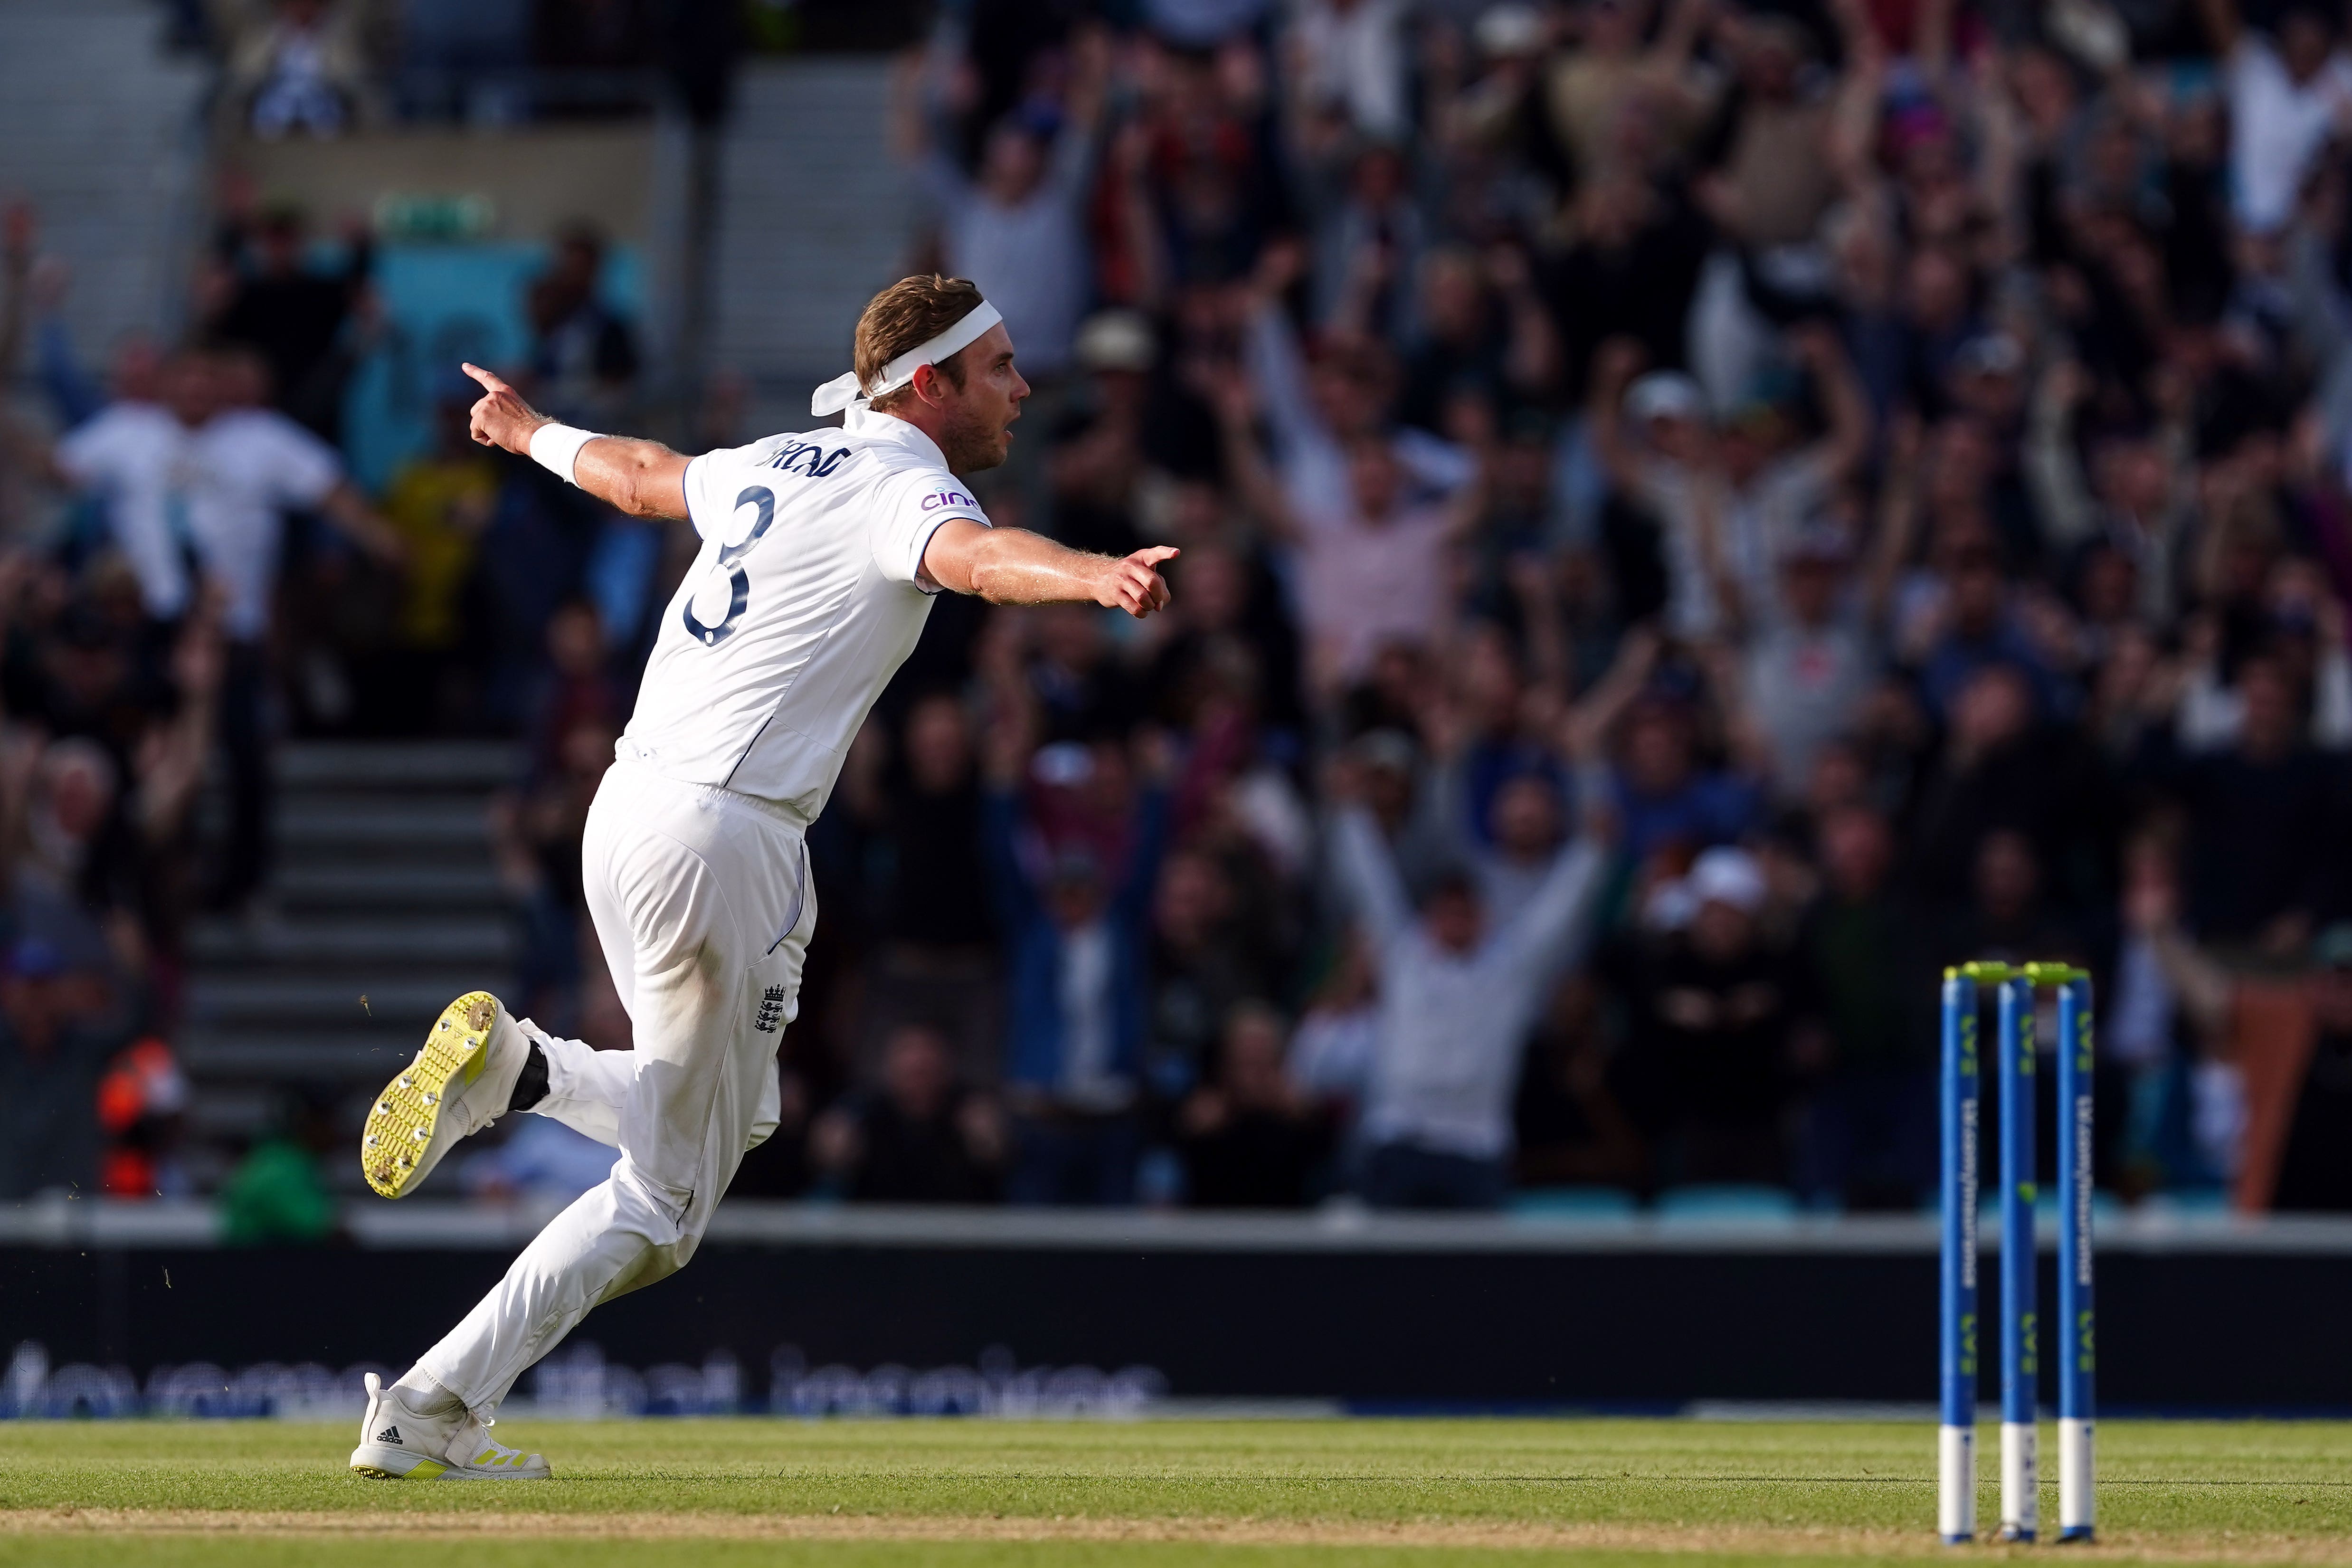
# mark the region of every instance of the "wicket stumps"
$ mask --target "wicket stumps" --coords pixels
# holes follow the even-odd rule
[[[2034,1003],[2038,985],[2055,987],[2057,1005],[2058,1189],[2060,1541],[2087,1541],[2094,1535],[2093,1014],[2089,975],[2067,964],[1978,962],[1946,970],[1942,988],[1941,1125],[1943,1144],[1940,1331],[1939,1530],[1946,1543],[1959,1544],[1977,1538],[1975,1432],[1979,1373],[1978,1236],[1981,1078],[1978,1012],[1979,982],[1998,988],[1999,1157],[2002,1223],[2000,1283],[2001,1390],[2000,1540],[2032,1542],[2039,1534],[2037,1290],[2034,1225],[2036,1194]]]

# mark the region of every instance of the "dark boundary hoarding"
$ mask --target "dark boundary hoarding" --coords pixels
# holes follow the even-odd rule
[[[1364,1408],[1673,1409],[1696,1400],[1930,1402],[1937,1387],[1933,1228],[1852,1222],[1759,1235],[1496,1227],[1497,1222],[1185,1224],[1009,1218],[984,1216],[779,1219],[722,1226],[682,1274],[598,1309],[583,1332],[620,1365],[693,1360],[723,1349],[743,1363],[755,1399],[776,1346],[796,1345],[811,1364],[968,1364],[994,1346],[1028,1363],[1155,1367],[1178,1397],[1337,1398]],[[183,1361],[407,1364],[499,1276],[515,1245],[491,1235],[436,1244],[416,1240],[304,1249],[237,1249],[174,1241],[0,1244],[0,1342],[40,1341],[53,1360],[148,1368]],[[2108,1413],[2352,1412],[2352,1358],[2341,1353],[2343,1303],[2352,1300],[2352,1226],[2111,1244],[2100,1254],[2099,1397]]]

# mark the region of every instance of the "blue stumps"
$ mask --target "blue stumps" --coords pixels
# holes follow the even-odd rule
[[[1939,1531],[1946,1544],[1969,1543],[1976,1536],[1975,1423],[1978,1394],[1978,1237],[1980,1090],[1977,982],[1960,970],[1947,970],[1942,984],[1940,1093],[1942,1142],[1940,1317]]]
[[[2063,983],[2058,991],[2056,1059],[2058,1228],[2057,1349],[2060,1356],[2059,1386],[2060,1541],[2088,1541],[2094,1536],[2095,1458],[2093,1205],[2094,1180],[2094,1044],[2091,982],[2076,973]]]
[[[2005,981],[2000,987],[1998,1038],[2000,1105],[2001,1374],[2000,1539],[2032,1542],[2038,1533],[2038,1333],[2034,1233],[2036,1194],[2034,985],[2021,973]]]
[[[2055,1079],[2057,1119],[2059,1428],[2061,1542],[2095,1538],[2093,1256],[2095,1028],[2090,977],[2067,963],[1979,961],[1944,970],[1941,992],[1939,1534],[1950,1545],[1976,1537],[1975,1418],[1979,1375],[1980,1246],[1978,1228],[1982,1122],[1979,988],[1992,984],[1997,994],[1998,1152],[2001,1241],[1998,1280],[2001,1393],[1999,1540],[2032,1543],[2039,1535],[2036,1089],[2039,1071],[2035,1032],[2038,987],[2052,986],[2056,995]]]

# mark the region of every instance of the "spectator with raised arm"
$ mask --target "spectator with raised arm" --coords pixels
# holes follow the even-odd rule
[[[1700,752],[1690,668],[1678,660],[1672,669],[1662,668],[1670,647],[1652,627],[1636,626],[1621,640],[1618,660],[1570,712],[1570,753],[1610,761],[1591,773],[1621,827],[1622,853],[1643,877],[1664,870],[1678,872],[1689,857],[1706,847],[1735,843],[1757,822],[1764,800],[1757,780],[1734,768],[1711,766]]]
[[[1109,47],[1107,37],[1090,29],[1075,37],[1071,86],[1055,116],[1018,109],[986,129],[976,173],[968,175],[952,156],[919,79],[901,77],[894,93],[894,134],[901,156],[915,163],[937,222],[940,255],[947,271],[971,279],[997,309],[1020,348],[1023,370],[1031,378],[1056,376],[1068,366],[1076,335],[1088,301],[1093,274],[1083,226],[1084,206],[1091,187]]]
[[[1433,249],[1422,262],[1420,276],[1419,340],[1405,359],[1398,418],[1405,425],[1451,438],[1447,417],[1454,398],[1475,395],[1496,402],[1539,403],[1549,395],[1559,375],[1559,349],[1552,319],[1536,289],[1528,257],[1511,246],[1499,246],[1482,257],[1463,246]]]
[[[1372,818],[1361,808],[1355,771],[1344,764],[1334,768],[1326,791],[1337,804],[1330,847],[1381,975],[1373,1068],[1361,1124],[1364,1195],[1382,1208],[1494,1208],[1507,1191],[1512,1100],[1525,1043],[1551,977],[1588,934],[1607,858],[1590,830],[1559,851],[1545,881],[1513,920],[1490,926],[1475,881],[1461,870],[1442,874],[1412,900]]]
[[[1738,408],[1717,428],[1706,424],[1696,387],[1686,382],[1630,382],[1639,347],[1623,339],[1606,345],[1593,379],[1591,428],[1597,451],[1615,484],[1647,505],[1664,527],[1676,604],[1675,630],[1700,637],[1762,618],[1775,600],[1775,565],[1868,453],[1874,429],[1867,398],[1832,328],[1817,321],[1793,331],[1790,342],[1799,363],[1810,374],[1827,413],[1827,427],[1810,442],[1791,438],[1789,413],[1768,401]],[[1684,427],[1663,433],[1644,450],[1629,441],[1622,416],[1685,421]]]
[[[1295,242],[1268,245],[1242,292],[1242,366],[1256,418],[1263,424],[1267,466],[1294,507],[1330,511],[1348,505],[1353,448],[1363,439],[1387,436],[1398,463],[1416,490],[1444,494],[1470,480],[1474,468],[1469,456],[1439,437],[1410,427],[1391,431],[1387,425],[1389,394],[1384,354],[1379,347],[1342,337],[1324,340],[1310,359],[1283,302],[1305,268],[1305,255]],[[1213,403],[1220,403],[1234,388],[1221,385],[1209,391]],[[1239,489],[1249,482],[1229,474],[1228,481]]]
[[[1851,542],[1833,524],[1823,523],[1809,528],[1784,544],[1779,563],[1778,595],[1759,632],[1748,643],[1738,677],[1742,717],[1753,729],[1769,765],[1771,790],[1780,800],[1794,799],[1804,791],[1822,747],[1855,729],[1863,707],[1885,666],[1866,607],[1849,589]]]
[[[231,804],[229,837],[210,896],[218,906],[241,908],[263,884],[269,871],[268,660],[267,651],[287,512],[312,510],[378,560],[395,566],[406,558],[401,541],[347,477],[339,455],[282,413],[259,405],[268,376],[250,351],[195,348],[173,355],[163,376],[168,416],[161,420],[92,421],[51,447],[17,433],[54,484],[106,492],[116,540],[138,581],[145,611],[154,622],[169,624],[189,613],[208,584],[219,595],[228,653],[219,707]]]
[[[1439,502],[1417,500],[1389,437],[1379,433],[1358,436],[1347,448],[1347,490],[1333,505],[1313,505],[1278,481],[1258,449],[1251,416],[1260,405],[1246,377],[1228,372],[1211,383],[1231,470],[1239,491],[1265,525],[1294,552],[1311,683],[1326,693],[1343,689],[1369,674],[1375,654],[1391,641],[1426,648],[1444,643],[1453,622],[1451,555],[1482,518],[1484,486],[1467,483]]]
[[[368,77],[359,36],[359,7],[346,0],[276,0],[275,5],[252,7],[265,13],[232,40],[223,97],[257,137],[275,139],[299,133],[324,139],[338,136],[352,129],[366,106]]]
[[[2200,0],[2200,8],[2215,50],[2221,57],[2232,127],[2231,183],[2238,223],[2255,234],[2269,234],[2285,224],[2310,162],[2352,112],[2352,62],[2341,49],[2341,14],[2308,0],[2279,6],[2268,32],[2247,27],[2235,0]]]

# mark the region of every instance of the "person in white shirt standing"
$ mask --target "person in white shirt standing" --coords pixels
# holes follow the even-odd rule
[[[1361,782],[1350,766],[1335,767],[1327,790],[1339,805],[1331,827],[1331,853],[1381,977],[1369,1089],[1362,1117],[1365,1196],[1385,1208],[1493,1208],[1503,1202],[1512,1136],[1510,1112],[1524,1043],[1549,984],[1585,941],[1610,861],[1601,839],[1608,825],[1599,810],[1588,804],[1586,831],[1560,849],[1531,894],[1509,919],[1490,925],[1475,879],[1465,870],[1443,873],[1425,889],[1417,913],[1379,826],[1361,803]]]
[[[635,1027],[632,1051],[602,1053],[512,1017],[486,992],[458,997],[435,1024],[417,1059],[385,1089],[364,1124],[361,1163],[372,1187],[390,1198],[411,1193],[451,1145],[512,1109],[549,1115],[620,1150],[611,1175],[554,1219],[467,1317],[394,1385],[368,1377],[370,1402],[352,1469],[383,1479],[545,1477],[545,1461],[489,1441],[486,1429],[510,1386],[597,1304],[666,1277],[687,1263],[741,1158],[777,1125],[777,1035],[795,1018],[802,964],[817,910],[804,840],[868,711],[920,634],[934,594],[944,588],[1004,604],[1091,603],[1143,617],[1167,603],[1163,546],[1118,559],[1081,553],[1018,529],[993,530],[961,477],[1003,462],[1027,388],[997,312],[967,280],[917,276],[886,289],[865,309],[856,331],[854,372],[817,390],[813,413],[847,412],[846,423],[688,458],[653,442],[593,435],[546,420],[490,373],[466,367],[487,390],[472,413],[475,439],[532,458],[625,512],[690,521],[703,546],[665,613],[636,707],[590,813],[583,848],[590,915]]]
[[[2273,236],[2288,222],[2314,156],[2352,120],[2352,60],[2342,48],[2340,10],[2313,0],[2293,0],[2276,8],[2269,35],[2245,26],[2237,0],[2200,0],[2199,8],[2214,47],[2223,58],[2221,79],[2231,111],[2230,181],[2233,216],[2254,237]]]
[[[268,878],[269,793],[268,636],[287,511],[313,510],[376,559],[397,567],[404,553],[398,538],[350,480],[335,450],[289,417],[265,405],[268,371],[251,351],[194,347],[177,352],[162,367],[162,405],[121,400],[66,435],[47,456],[51,479],[63,487],[95,491],[107,498],[110,537],[133,573],[158,643],[167,646],[177,622],[197,608],[200,590],[207,582],[217,595],[227,647],[221,704],[222,742],[231,808],[228,837],[207,900],[221,907],[239,907]]]
[[[935,215],[943,263],[970,277],[1000,310],[1009,331],[1019,332],[1031,373],[1045,380],[1068,369],[1094,267],[1086,237],[1086,209],[1093,186],[1097,135],[1108,75],[1108,40],[1096,29],[1083,29],[1072,39],[1071,84],[1057,124],[1016,110],[988,129],[977,170],[968,175],[950,152],[946,126],[930,124],[912,79],[898,84],[893,109],[894,138],[901,155],[913,160],[919,186]]]

